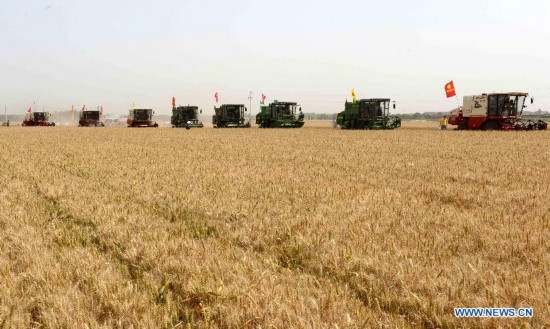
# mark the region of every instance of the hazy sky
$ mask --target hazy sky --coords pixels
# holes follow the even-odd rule
[[[214,93],[219,91],[220,103],[247,103],[248,91],[254,91],[254,114],[262,92],[270,102],[274,99],[300,102],[305,112],[330,113],[339,112],[354,86],[359,98],[389,97],[397,101],[397,112],[444,111],[457,105],[456,99],[445,99],[444,84],[453,79],[459,96],[500,91],[526,91],[535,97],[535,104],[527,110],[550,110],[550,1],[541,0],[505,1],[490,0],[434,1],[350,1],[346,0],[325,2],[279,0],[275,1],[163,0],[76,1],[72,0],[0,0],[0,105],[7,105],[9,113],[22,113],[35,102],[50,111],[70,109],[71,105],[104,106],[107,113],[126,113],[130,106],[154,108],[157,114],[170,114],[172,95],[181,104],[194,104],[210,112],[214,104]]]

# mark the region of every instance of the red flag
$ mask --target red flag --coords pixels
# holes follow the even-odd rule
[[[30,108],[26,111],[30,113],[31,111],[31,107],[28,107]]]
[[[264,104],[265,103],[266,95],[262,94],[262,97],[261,104]]]
[[[173,97],[172,100],[172,106],[175,107],[175,97]]]
[[[451,97],[456,96],[456,93],[453,81],[451,81],[445,85],[445,90],[447,98]]]
[[[215,98],[216,103],[218,103],[219,97],[218,96],[218,92],[216,92],[214,96]]]

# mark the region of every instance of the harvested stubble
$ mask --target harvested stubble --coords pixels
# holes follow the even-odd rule
[[[16,327],[169,327],[188,325],[195,327],[396,327],[549,326],[550,311],[548,298],[550,211],[548,202],[550,170],[550,132],[441,132],[434,128],[387,131],[334,131],[327,123],[325,129],[272,130],[73,128],[12,128],[0,130],[0,325]],[[533,319],[463,320],[452,316],[456,307],[534,307]]]

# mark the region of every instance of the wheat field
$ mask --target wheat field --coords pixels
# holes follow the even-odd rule
[[[347,131],[332,129],[329,123],[306,123],[303,129],[152,129],[48,127],[12,127],[0,129],[0,327],[103,328],[356,328],[537,327],[550,326],[550,245],[549,132],[488,132],[438,131],[436,123],[408,124],[396,131]],[[461,319],[453,316],[454,307],[533,307],[535,317],[523,319]]]

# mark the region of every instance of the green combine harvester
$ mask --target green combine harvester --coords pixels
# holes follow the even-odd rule
[[[199,109],[197,106],[191,106],[173,106],[172,111],[171,123],[173,127],[180,128],[180,127],[193,128],[203,128],[203,123],[198,119]],[[199,111],[202,113],[202,110]]]
[[[339,113],[338,114],[336,123],[343,129],[360,129],[379,130],[394,129],[401,126],[401,119],[396,116],[390,116],[390,99],[377,99],[363,99],[350,102],[346,101],[345,106],[345,110]],[[395,102],[393,105],[393,109],[395,109]]]
[[[245,117],[245,113],[247,112],[247,108],[242,104],[224,104],[219,107],[214,107],[215,113],[212,118],[213,128],[250,128],[250,122]]]
[[[300,106],[298,116],[296,115],[296,111],[298,104],[294,102],[278,102],[276,100],[268,105],[261,105],[261,111],[256,116],[256,124],[258,124],[260,128],[301,128],[304,124],[304,116]]]

